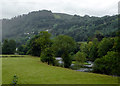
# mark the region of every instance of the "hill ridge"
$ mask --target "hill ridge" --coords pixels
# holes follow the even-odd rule
[[[87,15],[83,16],[84,17],[77,15],[71,15],[64,13],[52,13],[52,11],[44,10],[38,10],[40,11],[36,11],[30,12],[27,14],[20,15],[11,19],[2,19],[3,35],[3,39],[14,39],[17,41],[26,41],[34,35],[38,34],[39,31],[50,31],[48,32],[52,33],[53,37],[58,35],[61,34],[68,35],[72,37],[77,41],[87,41],[88,37],[93,37],[91,36],[95,35],[96,31],[101,33],[105,36],[109,36],[110,34],[118,29],[118,17],[117,15],[111,16],[96,17]],[[28,34],[23,34],[25,33],[30,33]]]

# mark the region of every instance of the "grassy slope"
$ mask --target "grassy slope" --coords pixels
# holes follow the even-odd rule
[[[68,69],[57,67],[52,66],[48,66],[48,65],[41,62],[39,58],[35,58],[30,56],[25,56],[27,57],[19,57],[3,58],[2,62],[3,64],[2,75],[3,84],[6,84],[11,83],[12,79],[13,79],[13,75],[15,74],[19,77],[18,79],[18,83],[21,84],[113,84],[117,83],[117,79],[118,78],[105,75],[90,73],[81,72],[75,71]]]
[[[0,56],[0,86],[1,86],[2,82],[2,58]]]

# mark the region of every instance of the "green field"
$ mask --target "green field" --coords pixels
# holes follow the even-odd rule
[[[26,56],[22,57],[3,57],[2,60],[2,83],[5,84],[10,84],[12,81],[14,75],[16,74],[18,77],[18,83],[21,84],[117,84],[117,77],[114,77],[105,75],[90,73],[81,72],[72,70],[59,67],[52,66],[48,66],[47,64],[40,62],[40,58],[29,56]]]

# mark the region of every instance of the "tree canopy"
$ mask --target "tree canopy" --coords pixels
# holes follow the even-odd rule
[[[120,57],[119,59],[120,55],[119,57],[120,54],[118,52],[110,51],[106,54],[106,55],[101,58],[96,59],[94,65],[93,70],[94,68],[94,72],[106,74],[113,75],[119,75],[120,77],[120,69],[119,71],[120,65]]]
[[[41,31],[40,33],[31,39],[28,45],[29,46],[29,50],[28,53],[35,56],[40,56],[42,51],[44,51],[44,49],[51,46],[52,42],[50,38],[51,36],[51,34],[45,31]]]
[[[69,53],[75,50],[76,44],[73,38],[65,35],[60,35],[56,37],[53,44],[53,47],[56,52],[56,53],[61,52],[60,55],[63,59],[64,65],[64,66],[68,68],[71,64],[71,56],[70,58]]]
[[[16,42],[13,40],[6,40],[8,39],[4,40],[2,47],[2,54],[14,54],[16,51]]]

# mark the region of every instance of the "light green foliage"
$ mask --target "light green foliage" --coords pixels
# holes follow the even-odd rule
[[[99,48],[97,48],[99,43],[97,38],[96,37],[93,41],[91,46],[90,47],[89,55],[89,59],[93,61],[97,58],[98,58],[98,51],[97,53],[98,49]]]
[[[94,38],[93,43],[93,44],[97,46],[99,43],[99,42],[97,38]]]
[[[54,16],[56,19],[60,19],[61,17],[58,15],[54,14]]]
[[[117,77],[114,77],[105,75],[90,73],[76,71],[69,69],[58,67],[48,65],[39,61],[40,58],[30,56],[26,56],[24,57],[14,57],[2,58],[2,84],[11,84],[12,79],[13,81],[13,76],[16,74],[18,78],[18,84],[117,84],[118,82],[118,81]]]
[[[98,58],[98,55],[97,50],[98,50],[96,46],[94,45],[92,45],[90,51],[89,55],[89,59],[93,61],[97,58]]]
[[[82,43],[80,47],[81,52],[83,52],[87,53],[88,51],[88,47],[87,43]]]
[[[89,52],[89,47],[87,43],[82,43],[80,46],[80,51],[86,53],[86,57],[88,58]]]
[[[87,57],[86,53],[78,51],[75,56],[76,61],[81,64],[82,64],[86,61],[86,57]]]
[[[87,44],[88,44],[88,50],[90,53],[90,49],[93,44],[92,40],[91,42],[90,40]]]
[[[119,71],[120,65],[120,54],[118,52],[110,51],[106,54],[108,55],[106,55],[101,58],[99,58],[95,60],[93,70],[94,68],[94,72],[106,74],[113,75],[120,75],[120,69]]]

